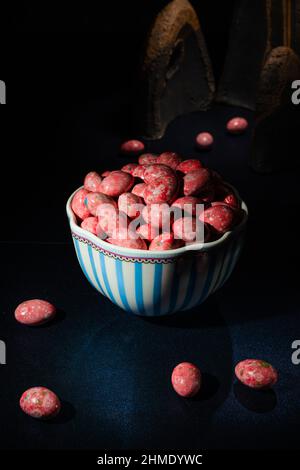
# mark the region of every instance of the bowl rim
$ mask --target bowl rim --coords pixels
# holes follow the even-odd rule
[[[227,241],[234,235],[240,232],[245,226],[248,219],[248,210],[247,206],[240,196],[237,190],[233,186],[226,182],[226,185],[230,187],[241,202],[241,206],[245,213],[243,218],[239,225],[232,230],[224,233],[218,240],[211,242],[193,244],[174,249],[162,251],[157,251],[137,249],[122,247],[109,243],[84,229],[83,229],[77,224],[76,217],[71,207],[71,202],[74,196],[79,190],[84,188],[83,185],[76,189],[70,196],[67,201],[66,210],[69,221],[72,234],[73,235],[83,241],[90,242],[93,246],[98,248],[105,252],[134,259],[134,258],[141,259],[162,259],[173,258],[189,252],[207,252],[223,244]]]

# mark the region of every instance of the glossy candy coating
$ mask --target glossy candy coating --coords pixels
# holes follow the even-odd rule
[[[251,388],[259,389],[270,388],[277,382],[278,378],[278,374],[275,368],[270,364],[265,361],[256,359],[248,359],[240,362],[236,365],[235,370],[235,374],[239,381],[240,381],[245,385]]]
[[[246,130],[248,126],[248,122],[245,118],[241,117],[234,117],[228,121],[226,127],[228,132],[232,134],[238,134],[242,133]]]
[[[59,399],[55,393],[48,389],[44,387],[34,387],[25,391],[22,395],[20,399],[20,406],[23,412],[34,418],[41,419],[50,419],[55,417],[59,412],[61,408],[61,404]]]
[[[121,148],[121,152],[125,154],[133,154],[131,155],[137,154],[144,151],[145,147],[145,145],[141,141],[134,139],[122,143]]]
[[[213,143],[214,140],[212,134],[211,134],[208,132],[200,132],[196,137],[196,143],[199,148],[203,149],[207,149],[211,147]]]
[[[188,173],[184,176],[184,184],[183,191],[185,196],[196,196],[200,193],[207,189],[208,185],[211,180],[211,176],[209,171],[205,168],[201,168]]]
[[[103,179],[100,189],[103,194],[114,197],[121,195],[121,194],[130,190],[134,183],[134,179],[132,175],[128,173],[121,171],[113,171],[107,177]]]
[[[91,172],[90,172],[85,176],[84,183],[84,187],[87,191],[94,192],[99,192],[102,179],[100,175],[97,172],[93,171]]]
[[[52,304],[44,300],[36,299],[25,301],[18,305],[15,311],[15,317],[18,322],[30,326],[35,326],[40,325],[49,321],[53,319],[57,311],[56,307]]]
[[[208,208],[201,213],[199,217],[200,220],[210,225],[219,233],[224,233],[232,229],[234,225],[235,221],[235,213],[234,209],[227,205],[223,204],[221,205],[214,205]]]
[[[175,367],[172,373],[171,381],[174,389],[180,396],[185,397],[190,397],[194,396],[199,392],[201,385],[201,373],[198,367],[191,363],[187,362],[182,362]]]

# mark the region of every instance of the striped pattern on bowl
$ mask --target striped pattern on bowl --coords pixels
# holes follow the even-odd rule
[[[182,310],[186,310],[202,303],[214,292],[224,284],[230,276],[237,262],[243,244],[245,222],[239,229],[224,235],[219,241],[202,245],[199,249],[192,245],[174,250],[159,252],[127,249],[110,244],[85,231],[78,226],[70,207],[72,195],[67,204],[67,211],[69,218],[74,245],[79,263],[84,274],[93,287],[117,305],[128,312],[144,316],[157,316],[169,314]]]

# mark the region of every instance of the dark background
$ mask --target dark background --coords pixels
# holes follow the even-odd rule
[[[240,190],[250,209],[250,219],[246,246],[239,264],[228,284],[196,311],[160,320],[145,320],[127,315],[93,290],[84,279],[75,257],[64,209],[66,200],[88,171],[119,167],[129,160],[119,155],[119,144],[126,138],[135,137],[133,111],[139,77],[139,61],[149,25],[164,2],[151,0],[137,3],[129,2],[73,6],[53,2],[24,4],[13,12],[2,40],[5,46],[1,63],[1,79],[6,80],[8,106],[1,107],[2,216],[1,257],[2,264],[0,338],[7,342],[7,366],[0,366],[0,448],[293,448],[297,446],[300,413],[299,396],[299,367],[291,363],[291,343],[300,333],[297,269],[299,260],[297,219],[299,212],[299,176],[297,154],[287,139],[284,147],[290,163],[284,171],[269,175],[257,175],[248,167],[254,116],[245,110],[214,105],[210,111],[183,117],[172,123],[162,141],[146,143],[149,151],[176,150],[188,157],[199,156],[194,146],[194,136],[201,130],[211,130],[216,138],[213,151],[199,155],[205,164],[217,169]],[[206,1],[201,8],[201,19],[216,77],[220,76],[227,44],[232,2],[218,3],[218,15],[214,3]],[[247,390],[235,383],[233,369],[236,362],[247,357],[261,357],[273,363],[279,370],[280,380],[273,392],[257,393]],[[41,423],[24,416],[18,407],[18,400],[23,390],[35,385],[45,385],[57,392],[64,402],[63,413],[54,422]],[[47,326],[29,329],[16,323],[12,315],[16,304],[27,298],[47,298],[61,309],[57,321]],[[183,400],[175,395],[168,382],[172,368],[183,359],[197,362],[204,373],[204,388],[197,400]],[[224,130],[226,120],[237,114],[247,116],[251,126],[245,135],[237,138],[228,136]],[[299,120],[299,112],[291,109],[293,119]],[[273,138],[285,140],[284,133]]]

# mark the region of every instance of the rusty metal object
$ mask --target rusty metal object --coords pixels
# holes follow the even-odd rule
[[[206,110],[211,104],[214,94],[214,81],[212,69],[198,18],[191,4],[186,0],[172,0],[161,12],[157,17],[149,36],[142,69],[142,88],[139,101],[140,109],[139,115],[140,133],[145,137],[153,139],[162,137],[168,124],[177,116],[193,111]]]

